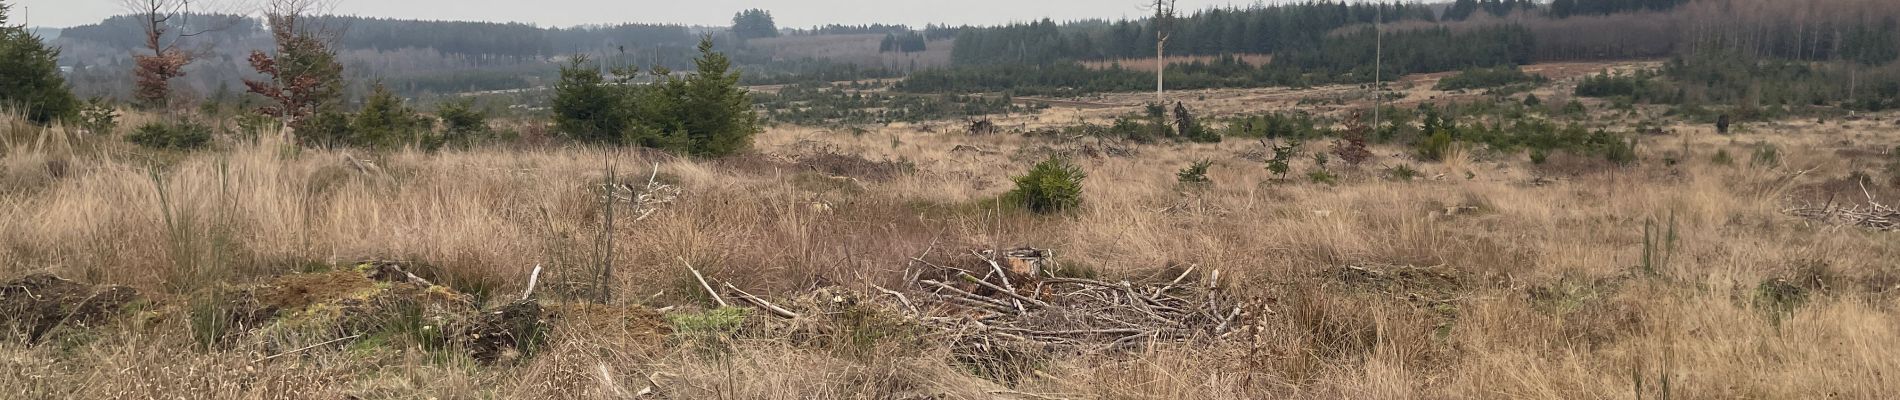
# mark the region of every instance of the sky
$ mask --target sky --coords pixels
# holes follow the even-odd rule
[[[929,23],[960,25],[990,25],[1050,18],[1058,21],[1097,18],[1111,19],[1145,16],[1140,0],[715,0],[660,1],[636,0],[338,0],[336,14],[409,19],[490,21],[531,23],[543,26],[570,26],[582,24],[663,23],[714,26],[729,26],[732,15],[742,9],[759,8],[771,11],[780,27],[804,28],[824,24],[898,23],[919,26]],[[108,16],[125,13],[119,0],[4,0],[14,6],[12,22],[49,27],[66,27],[96,22]],[[1247,6],[1258,0],[1178,0],[1183,11],[1223,6]]]

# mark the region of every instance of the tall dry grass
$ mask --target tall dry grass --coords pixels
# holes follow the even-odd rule
[[[1235,291],[1274,310],[1245,335],[1209,346],[1158,344],[1131,354],[1057,354],[1023,366],[1028,376],[1011,385],[983,378],[950,360],[947,345],[855,355],[772,337],[740,339],[727,352],[643,348],[618,332],[558,327],[550,348],[521,366],[485,367],[409,351],[320,350],[291,363],[252,364],[261,346],[186,352],[190,339],[164,318],[98,332],[94,340],[65,346],[0,344],[0,391],[13,398],[417,398],[628,398],[650,386],[674,398],[1099,398],[1114,399],[1389,398],[1882,398],[1900,391],[1900,318],[1900,243],[1893,235],[1812,224],[1783,214],[1790,192],[1849,172],[1837,149],[1898,143],[1893,125],[1801,126],[1749,134],[1782,149],[1781,167],[1708,163],[1716,148],[1748,155],[1751,143],[1685,129],[1690,161],[1668,167],[1651,148],[1640,166],[1570,175],[1546,173],[1519,157],[1467,155],[1445,164],[1413,164],[1435,180],[1383,180],[1377,168],[1336,169],[1338,185],[1273,180],[1260,165],[1236,157],[1259,143],[1142,146],[1137,157],[1084,158],[1087,203],[1073,215],[1044,217],[986,204],[1039,155],[1080,145],[1012,137],[979,138],[892,128],[858,136],[798,128],[777,128],[761,136],[757,153],[724,160],[689,160],[631,151],[576,147],[385,153],[298,149],[268,140],[193,154],[146,154],[105,137],[79,137],[10,121],[0,180],[0,264],[8,275],[49,272],[171,296],[362,259],[408,259],[451,286],[477,293],[516,292],[536,264],[553,271],[544,282],[554,295],[593,293],[602,215],[596,193],[610,161],[625,183],[643,184],[650,175],[682,187],[686,195],[645,220],[614,223],[615,298],[658,306],[700,303],[681,259],[718,278],[782,300],[831,283],[857,288],[896,282],[906,259],[924,250],[1030,245],[1056,249],[1061,263],[1112,277],[1143,278],[1174,262],[1221,270]],[[891,178],[832,176],[798,160],[816,142],[872,160],[910,160],[916,171]],[[1455,284],[1368,285],[1340,277],[1344,266],[1410,265],[1441,272]],[[1787,316],[1761,302],[1760,284],[1775,279],[1817,282]],[[1644,227],[1649,221],[1675,226],[1667,264],[1643,270]],[[1181,190],[1172,172],[1200,158],[1217,160],[1211,189]],[[1410,164],[1391,148],[1378,150],[1385,165]],[[976,142],[994,154],[949,151]],[[1562,179],[1531,185],[1537,175]]]

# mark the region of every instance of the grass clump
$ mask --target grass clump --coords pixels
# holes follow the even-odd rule
[[[1087,174],[1065,157],[1052,156],[1035,165],[1027,174],[1014,178],[1016,188],[1004,196],[1006,202],[1015,204],[1036,213],[1045,214],[1057,213],[1073,209],[1082,203],[1083,182]]]

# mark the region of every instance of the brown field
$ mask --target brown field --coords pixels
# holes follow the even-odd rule
[[[1382,147],[1364,168],[1332,167],[1337,184],[1275,179],[1250,155],[1264,151],[1261,142],[1139,145],[1080,139],[966,135],[954,121],[881,127],[860,134],[782,125],[760,135],[754,153],[715,161],[569,145],[378,153],[293,148],[276,139],[221,142],[218,150],[186,154],[148,152],[107,136],[33,127],[13,117],[0,125],[0,264],[7,278],[46,272],[83,282],[129,285],[149,298],[119,320],[62,329],[54,342],[0,341],[0,398],[485,398],[850,399],[1671,398],[1890,398],[1900,381],[1900,235],[1803,220],[1784,211],[1807,200],[1847,204],[1900,194],[1888,181],[1841,185],[1851,172],[1876,171],[1900,140],[1900,115],[1878,114],[1848,120],[1760,123],[1727,137],[1701,125],[1672,124],[1663,136],[1647,136],[1632,167],[1555,156],[1549,165],[1469,149],[1441,163],[1415,162],[1406,148]],[[1021,246],[1054,249],[1059,263],[1110,279],[1150,279],[1175,264],[1222,271],[1218,284],[1254,306],[1240,334],[1188,342],[1152,341],[1124,351],[1036,353],[1018,360],[1010,380],[975,372],[958,358],[971,353],[932,330],[878,331],[842,345],[814,327],[839,318],[812,312],[792,323],[754,312],[736,334],[709,339],[686,334],[694,325],[657,314],[690,315],[711,305],[683,263],[782,305],[850,298],[892,307],[872,286],[898,287],[913,255]],[[531,269],[542,265],[541,304],[557,312],[538,355],[492,365],[411,345],[402,337],[347,338],[321,324],[274,323],[210,347],[197,344],[199,298],[262,282],[319,299],[390,284],[344,279],[324,287],[291,285],[361,260],[400,260],[430,267],[430,278],[500,305],[524,289]],[[1040,216],[986,202],[1011,189],[1010,179],[1049,153],[1072,154],[1088,173],[1083,206],[1071,215]],[[613,306],[579,304],[592,293],[602,234],[599,188],[608,162],[626,185],[668,182],[682,192],[643,220],[622,210],[610,229]],[[1366,103],[1356,87],[1172,92],[1209,116],[1294,108],[1301,98],[1338,98],[1344,104],[1309,107],[1334,114]],[[1145,93],[1086,99],[1108,105],[997,119],[1006,130],[1057,126],[1133,112]],[[1183,191],[1174,173],[1195,160],[1214,160],[1209,188]],[[1661,109],[1596,114],[1612,127],[1660,117]],[[1407,81],[1407,101],[1445,101],[1427,83]],[[1416,181],[1385,179],[1382,168],[1401,164],[1422,172]],[[1777,164],[1749,162],[1762,143],[1779,148]],[[1132,156],[1104,155],[1106,147],[1132,148]],[[1712,162],[1716,152],[1734,155],[1732,165]]]

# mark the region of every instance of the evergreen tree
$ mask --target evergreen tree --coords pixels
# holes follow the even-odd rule
[[[45,123],[75,116],[80,107],[80,103],[69,90],[57,64],[58,50],[48,47],[22,26],[8,26],[8,4],[0,3],[0,107],[9,107],[23,113],[28,119],[37,123]]]
[[[561,133],[583,141],[596,142],[617,142],[626,131],[628,119],[623,112],[622,97],[613,86],[609,86],[598,70],[590,65],[586,56],[575,56],[568,65],[560,69],[560,78],[554,89],[556,94],[552,106],[556,127]]]
[[[651,71],[655,81],[649,84],[629,84],[634,74],[631,70],[615,71],[622,77],[616,82],[609,82],[582,56],[562,69],[553,103],[556,125],[565,135],[586,142],[635,145],[706,156],[720,156],[746,149],[760,128],[758,118],[749,95],[738,83],[741,78],[725,55],[714,51],[711,36],[706,36],[700,43],[695,73],[688,77],[679,77],[664,69]]]
[[[758,9],[750,9],[737,13],[733,18],[732,33],[742,39],[765,38],[780,36],[778,30],[769,11]]]
[[[705,37],[698,47],[701,56],[695,60],[698,72],[686,80],[686,91],[682,104],[686,110],[684,126],[692,143],[691,152],[700,155],[725,155],[749,148],[753,135],[761,130],[748,92],[738,85],[740,74],[731,70],[731,62],[724,54],[713,51],[713,44],[710,37]]]
[[[352,144],[360,146],[389,148],[415,144],[433,146],[427,138],[432,122],[424,118],[414,110],[404,104],[403,100],[392,93],[383,85],[379,83],[372,86],[372,92],[366,100],[364,107],[351,122]]]
[[[277,51],[274,56],[255,50],[249,60],[252,67],[262,74],[269,76],[267,80],[245,80],[248,90],[273,100],[276,104],[263,107],[260,112],[280,118],[287,124],[294,125],[303,119],[316,113],[329,111],[340,104],[342,96],[342,68],[329,46],[313,32],[299,25],[304,17],[299,15],[269,15]]]

